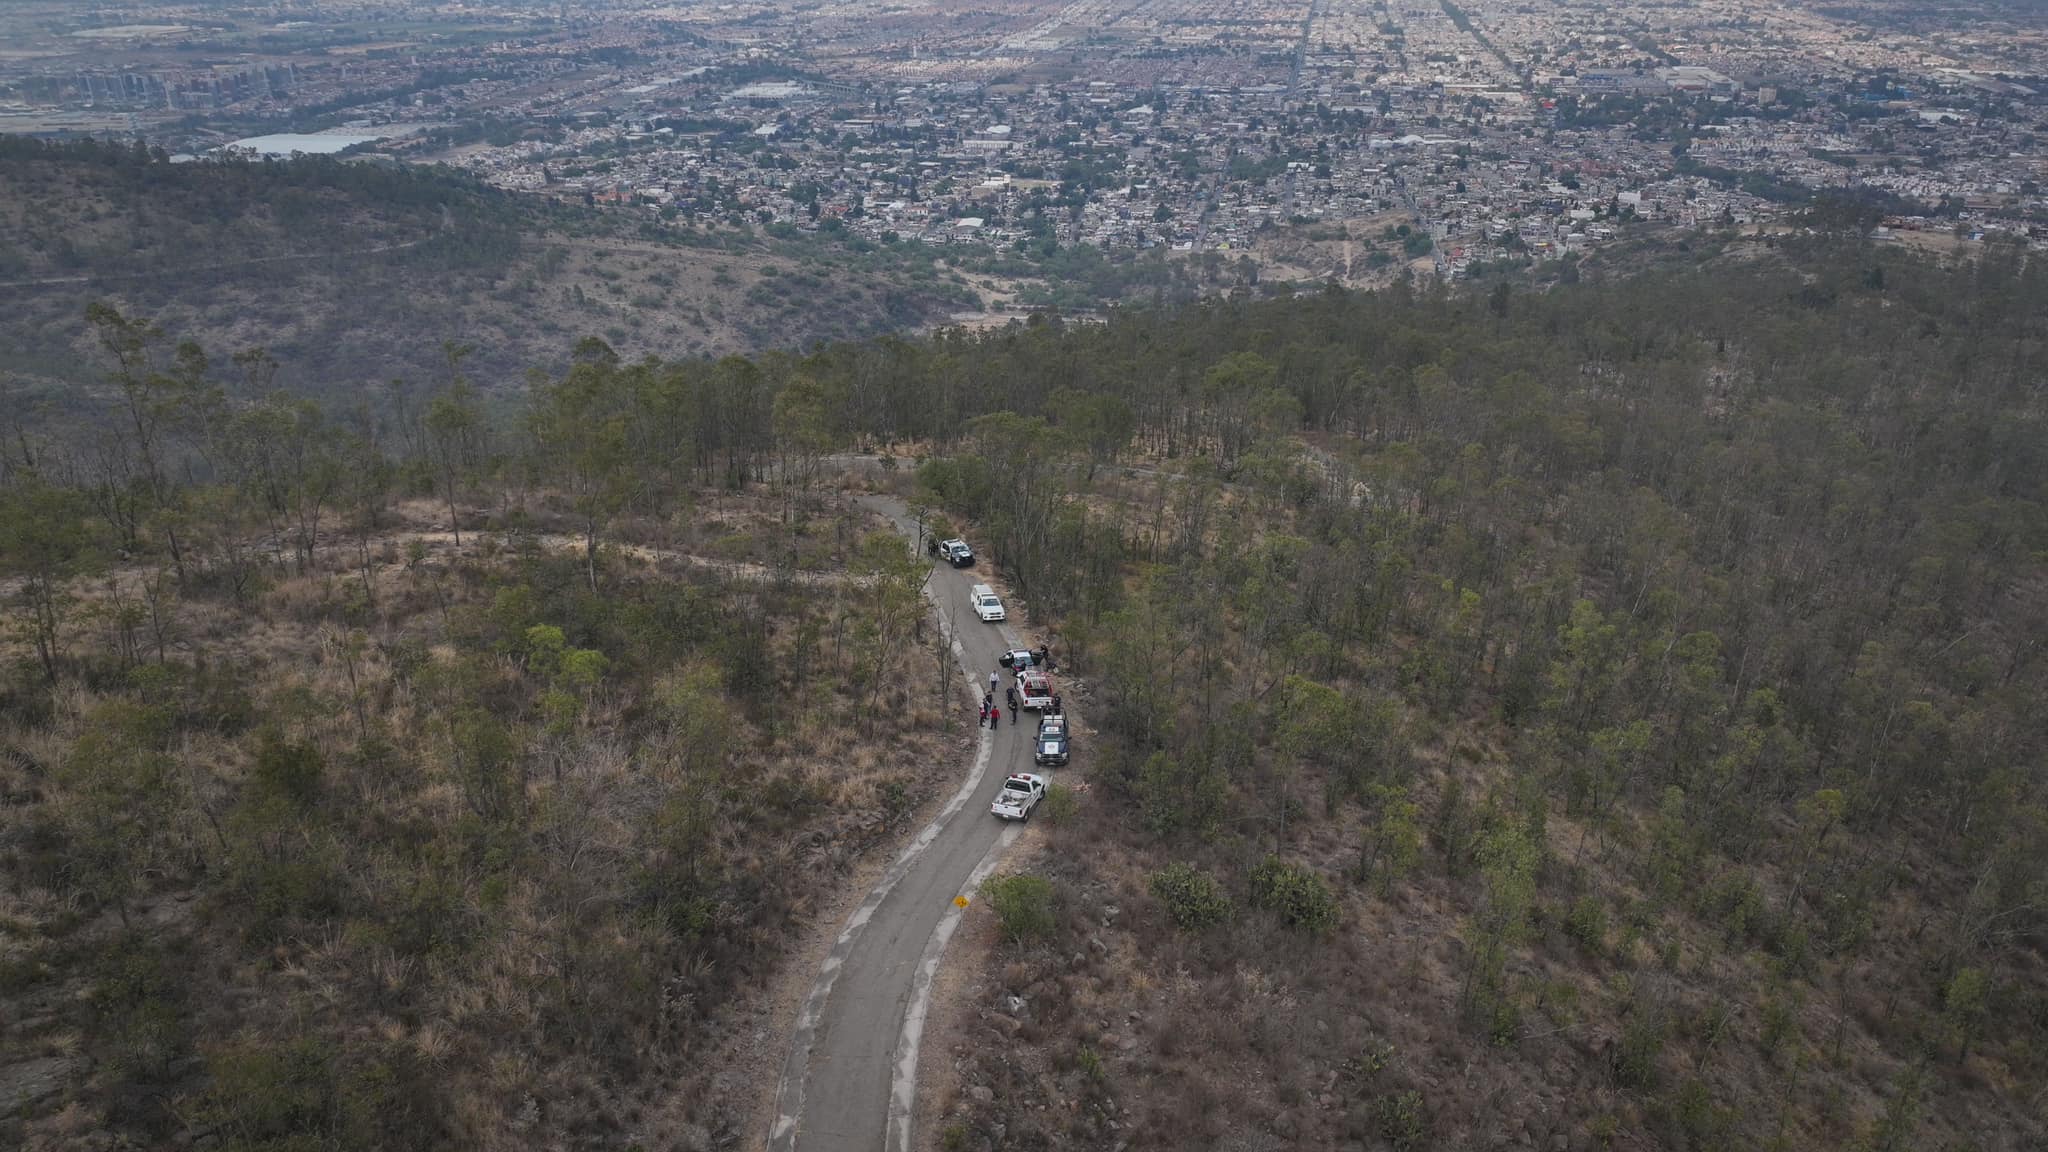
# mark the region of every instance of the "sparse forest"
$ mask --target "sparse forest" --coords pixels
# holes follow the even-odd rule
[[[890,842],[960,754],[956,721],[940,713],[918,563],[901,537],[813,483],[819,424],[794,385],[770,392],[775,364],[624,366],[597,340],[513,415],[486,409],[467,375],[467,348],[449,345],[434,388],[332,412],[294,393],[261,349],[216,359],[145,322],[99,306],[91,314],[112,399],[93,424],[14,430],[0,487],[0,590],[6,597],[0,720],[0,1084],[8,1102],[0,1133],[8,1147],[212,1146],[237,1149],[721,1146],[743,1129],[780,1053],[740,1008],[780,966],[792,932],[872,849]]]
[[[941,1147],[1390,1147],[2022,1149],[2042,1142],[2048,1077],[2048,810],[2039,701],[2048,695],[2048,446],[2041,405],[2048,276],[2011,254],[1941,265],[1825,234],[1602,283],[1246,298],[746,359],[637,361],[588,339],[510,405],[482,405],[465,345],[441,345],[430,381],[350,405],[309,403],[265,352],[203,349],[111,307],[91,313],[104,401],[93,423],[14,429],[0,457],[0,578],[7,595],[7,691],[0,699],[0,866],[7,874],[0,1077],[45,1086],[0,1129],[30,1147],[81,1147],[109,1128],[145,1145],[209,1137],[230,1148],[701,1147],[735,1134],[751,1092],[724,1009],[773,971],[810,905],[804,876],[834,877],[956,765],[915,561],[831,489],[839,451],[891,444],[912,466],[872,472],[963,523],[1059,652],[1083,727],[1073,792],[989,902],[1004,931],[951,957],[980,975],[927,1140]]]
[[[1393,291],[1206,306],[934,349],[976,393],[1016,410],[972,420],[960,452],[925,465],[920,480],[986,532],[1040,617],[1051,612],[1089,692],[1091,802],[1053,831],[1035,867],[1052,885],[1026,930],[1002,906],[968,1021],[942,1059],[966,1068],[933,1114],[948,1146],[1126,1143],[1163,1148],[1272,1139],[1302,1147],[2022,1149],[2043,1139],[2048,844],[2039,707],[2048,683],[2048,451],[2041,400],[2048,276],[2012,255],[1942,266],[1825,239],[1540,295]]]

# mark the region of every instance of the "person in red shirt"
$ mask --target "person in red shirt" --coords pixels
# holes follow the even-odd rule
[[[993,728],[999,727],[1002,711],[1000,705],[996,705],[990,707],[990,727]]]

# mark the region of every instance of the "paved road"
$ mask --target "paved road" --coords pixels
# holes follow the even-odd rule
[[[1036,721],[1030,714],[992,734],[983,732],[976,758],[944,810],[903,852],[852,917],[824,964],[817,984],[801,1009],[782,1077],[769,1145],[772,1152],[908,1152],[917,1050],[933,972],[961,914],[954,900],[980,882],[1021,829],[990,816],[988,808],[1008,772],[1032,770],[1030,751]],[[1001,651],[1022,645],[1012,626],[981,623],[967,604],[968,589],[985,578],[981,569],[956,570],[944,565],[935,568],[926,589],[953,636],[963,676],[982,691]],[[861,503],[887,516],[910,538],[918,529],[900,500],[869,495]]]

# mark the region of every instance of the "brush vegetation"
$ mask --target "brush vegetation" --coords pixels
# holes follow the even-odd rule
[[[460,344],[443,347],[432,385],[391,408],[327,411],[278,392],[259,351],[217,362],[121,312],[97,309],[102,417],[9,444],[0,529],[13,642],[4,731],[9,1084],[55,1069],[59,1086],[8,1123],[48,1147],[109,1127],[151,1144],[204,1132],[253,1148],[623,1143],[673,1118],[719,1123],[720,1010],[773,965],[811,869],[830,866],[909,802],[905,749],[940,726],[948,672],[900,545],[820,503],[833,450],[862,442],[917,445],[916,480],[1051,628],[1084,733],[1073,810],[994,892],[1002,926],[978,1004],[1027,1007],[949,1055],[990,1100],[942,1101],[945,1140],[1033,1145],[1739,1148],[2022,1148],[2044,1139],[2048,813],[2041,770],[2048,674],[2048,446],[2039,405],[2048,273],[2007,253],[1941,265],[1826,234],[1550,292],[1413,290],[1246,299],[723,362],[628,360],[589,340],[514,406],[481,406]]]

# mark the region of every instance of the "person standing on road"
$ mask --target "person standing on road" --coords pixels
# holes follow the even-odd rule
[[[990,726],[993,729],[999,727],[1001,716],[1001,706],[993,706],[990,710],[991,719]]]
[[[988,719],[990,704],[986,696],[980,705],[978,715],[978,727],[987,727]]]
[[[999,672],[992,670],[989,677],[989,693],[991,697],[999,685]]]
[[[1018,701],[1016,688],[1012,686],[1005,689],[1006,697],[1006,702],[1013,714],[1018,710]]]

